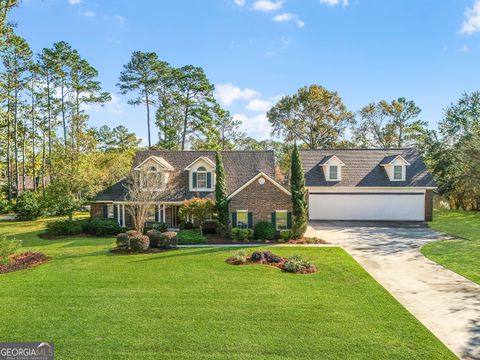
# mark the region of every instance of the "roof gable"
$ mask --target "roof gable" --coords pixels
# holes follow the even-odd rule
[[[161,166],[162,170],[166,170],[169,171],[174,170],[173,166],[166,161],[166,160],[159,156],[155,156],[153,155],[148,157],[135,167],[134,170],[139,170],[141,169],[143,165],[147,164],[149,161],[154,162],[157,164]]]
[[[245,189],[251,184],[258,179],[262,178],[268,181],[285,193],[288,195],[291,195],[290,191],[288,190],[272,178],[262,172],[260,172],[255,176],[244,184],[239,188],[229,195],[228,199],[234,198],[233,197]]]
[[[199,162],[200,161],[202,161],[206,163],[213,169],[215,169],[216,165],[214,161],[210,160],[208,157],[204,156],[199,156],[199,157],[189,164],[184,170],[191,170],[195,164]]]

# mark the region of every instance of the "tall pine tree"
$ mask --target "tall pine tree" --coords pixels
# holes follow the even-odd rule
[[[299,153],[298,146],[295,144],[292,154],[291,165],[291,187],[293,210],[293,237],[297,239],[302,237],[306,231],[307,227],[307,208],[306,195],[305,182],[300,155]]]
[[[220,223],[224,230],[228,229],[229,223],[229,217],[228,204],[226,183],[225,172],[221,153],[218,150],[216,153],[216,183],[215,188],[216,206],[218,213],[218,219]]]

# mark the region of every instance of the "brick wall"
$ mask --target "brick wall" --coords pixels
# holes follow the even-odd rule
[[[433,191],[431,190],[426,190],[425,195],[425,221],[427,222],[431,222],[433,219]]]
[[[230,213],[237,210],[247,210],[253,212],[253,223],[264,221],[271,222],[271,213],[276,210],[286,210],[291,211],[292,209],[291,196],[282,191],[268,180],[267,179],[262,186],[257,179],[230,200],[229,209]]]

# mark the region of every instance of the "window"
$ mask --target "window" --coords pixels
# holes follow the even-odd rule
[[[248,211],[237,211],[237,227],[245,229],[248,228]]]
[[[162,176],[162,172],[158,171],[156,167],[152,166],[146,171],[142,172],[141,177],[141,185],[143,190],[162,190],[164,187],[164,180]]]
[[[146,221],[153,222],[157,221],[156,220],[156,207],[154,206],[152,206],[148,208],[146,216]]]
[[[114,205],[112,204],[108,204],[107,207],[107,218],[112,219],[110,218],[114,218]]]
[[[336,165],[330,165],[329,168],[329,179],[332,180],[338,180],[338,166]]]
[[[394,175],[393,179],[396,180],[402,180],[403,178],[403,166],[399,165],[395,165],[393,169],[394,171]]]
[[[276,230],[280,231],[281,230],[285,230],[288,228],[287,219],[287,211],[276,211]]]
[[[211,188],[211,183],[210,185],[208,179],[209,175],[211,178],[211,172],[207,172],[207,170],[204,166],[200,166],[195,173],[196,179],[196,186],[193,186],[193,188],[200,189],[207,189]]]

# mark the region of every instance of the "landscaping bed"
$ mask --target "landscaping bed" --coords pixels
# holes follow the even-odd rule
[[[269,251],[254,251],[251,255],[247,255],[242,249],[233,253],[226,260],[227,263],[233,265],[250,265],[252,264],[273,266],[285,271],[300,274],[308,274],[317,272],[316,266],[306,259],[301,257],[300,255],[293,255],[287,258],[276,255]]]
[[[40,252],[27,251],[27,252],[16,254],[11,255],[7,264],[0,264],[0,273],[6,273],[20,270],[37,266],[47,262],[48,260],[47,256]]]

